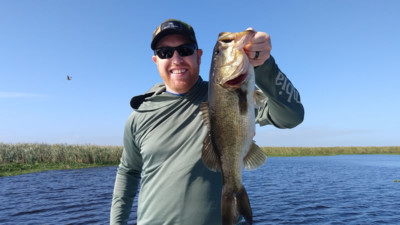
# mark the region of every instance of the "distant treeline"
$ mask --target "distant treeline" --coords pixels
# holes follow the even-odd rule
[[[8,144],[0,143],[0,176],[4,176],[55,169],[65,169],[91,167],[98,166],[115,165],[119,164],[123,149],[123,146],[103,146],[91,145],[43,144],[31,144],[27,143],[17,144]],[[270,157],[279,156],[287,157],[300,156],[323,156],[347,154],[400,154],[400,146],[392,147],[262,147],[263,151]]]

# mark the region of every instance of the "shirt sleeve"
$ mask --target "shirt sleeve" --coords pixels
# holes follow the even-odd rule
[[[292,128],[300,124],[304,118],[304,109],[300,99],[299,93],[285,74],[281,72],[271,55],[270,58],[262,65],[255,68],[255,77],[257,85],[268,98],[268,99],[265,105],[257,110],[256,119],[256,123],[260,124],[261,126],[271,124],[279,128]]]
[[[110,225],[123,224],[127,224],[132,206],[133,201],[135,197],[140,179],[141,177],[142,159],[139,148],[137,146],[134,141],[133,128],[133,113],[129,118],[126,124],[124,132],[124,149],[122,155],[120,164],[117,172],[113,194],[112,204],[111,208],[110,217]]]

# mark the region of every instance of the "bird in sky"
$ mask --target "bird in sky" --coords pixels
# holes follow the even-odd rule
[[[72,78],[72,76],[67,75],[67,80],[71,80]]]

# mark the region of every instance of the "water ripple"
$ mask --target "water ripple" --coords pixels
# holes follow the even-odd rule
[[[371,155],[367,156],[295,157],[286,158],[274,157],[270,158],[264,166],[257,170],[244,172],[244,184],[248,192],[254,216],[254,224],[398,224],[400,220],[399,209],[400,183],[392,181],[399,179],[400,156],[392,156]],[[0,224],[108,224],[116,167],[53,171],[0,178]],[[135,205],[131,217],[131,224],[135,222]]]

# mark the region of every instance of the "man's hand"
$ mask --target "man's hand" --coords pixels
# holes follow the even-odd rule
[[[256,33],[253,39],[244,47],[244,51],[245,51],[249,58],[250,63],[254,66],[258,66],[263,64],[268,58],[269,60],[271,49],[272,49],[270,36],[267,33],[263,32],[256,32]],[[249,28],[246,30],[254,30],[253,28]]]

